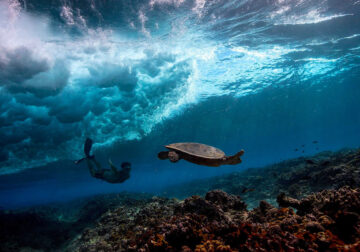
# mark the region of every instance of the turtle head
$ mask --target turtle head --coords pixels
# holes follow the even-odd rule
[[[175,151],[172,151],[168,152],[168,157],[170,161],[174,163],[178,162],[180,158],[178,153],[175,152]]]
[[[162,160],[169,159],[170,161],[175,163],[175,162],[179,161],[180,157],[179,154],[174,151],[163,151],[158,153],[158,158]]]
[[[232,165],[238,164],[242,162],[241,158],[240,157],[244,154],[244,150],[242,150],[240,151],[234,155],[233,156],[229,156],[227,159],[227,164]]]

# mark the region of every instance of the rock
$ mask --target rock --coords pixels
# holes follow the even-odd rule
[[[215,190],[208,192],[205,197],[205,199],[217,205],[222,209],[226,211],[226,210],[230,209],[239,210],[246,210],[246,204],[241,200],[240,196],[237,196],[225,193],[224,191],[218,190]]]
[[[298,209],[300,205],[300,201],[296,199],[294,199],[285,195],[285,193],[282,193],[277,196],[277,203],[278,203],[280,207],[292,207],[296,209]]]
[[[220,206],[215,205],[199,196],[193,196],[189,198],[184,200],[184,202],[177,206],[175,210],[175,213],[179,215],[189,213],[193,213],[201,215],[205,215],[211,218],[220,218],[223,216],[223,212]]]
[[[326,231],[325,230],[325,229],[320,223],[312,221],[311,221],[307,223],[305,227],[307,228],[305,229],[313,233],[320,232]]]
[[[359,191],[345,187],[338,190],[328,190],[313,194],[300,200],[293,199],[282,194],[278,199],[288,206],[297,206],[299,209],[297,213],[291,208],[285,207],[276,208],[265,201],[261,201],[258,207],[250,211],[244,209],[244,205],[239,197],[217,190],[208,192],[204,198],[197,196],[190,197],[181,202],[154,199],[136,208],[124,208],[107,213],[100,221],[97,226],[83,233],[83,237],[73,251],[187,251],[292,251],[297,250],[301,251],[358,250],[360,242],[359,219],[358,210]]]

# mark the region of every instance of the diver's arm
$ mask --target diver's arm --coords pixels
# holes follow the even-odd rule
[[[118,171],[117,168],[113,165],[112,161],[109,159],[108,162],[112,171],[115,173],[119,172]]]
[[[73,162],[76,164],[78,164],[87,158],[85,157],[83,158],[82,158]]]

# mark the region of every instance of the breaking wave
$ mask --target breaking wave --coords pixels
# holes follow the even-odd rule
[[[194,106],[214,97],[228,96],[238,99],[244,96],[257,94],[270,87],[279,88],[294,85],[312,85],[321,84],[326,80],[348,73],[359,66],[359,41],[360,27],[352,25],[360,20],[360,8],[357,1],[314,0],[230,1],[183,0],[113,1],[88,0],[84,1],[29,1],[7,0],[0,3],[0,173],[9,173],[63,159],[71,159],[81,156],[81,144],[85,136],[92,136],[98,146],[110,148],[114,143],[140,140],[152,134],[155,127],[173,118],[182,116],[190,106]]]

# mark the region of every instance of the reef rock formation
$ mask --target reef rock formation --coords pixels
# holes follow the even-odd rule
[[[260,169],[254,169],[176,187],[172,188],[187,196],[183,201],[142,194],[129,194],[125,193],[99,196],[60,205],[55,205],[18,210],[0,210],[0,251],[162,251],[360,251],[360,152],[356,150],[348,150],[335,153],[325,152],[312,157],[294,159]]]
[[[348,187],[344,187],[337,190],[326,190],[309,196],[301,200],[295,200],[285,195],[278,196],[280,208],[274,207],[265,201],[261,201],[258,207],[248,212],[245,203],[237,196],[231,195],[219,190],[209,191],[205,197],[193,196],[180,202],[156,198],[139,209],[125,209],[121,208],[106,214],[102,217],[96,227],[88,229],[71,246],[72,251],[192,251],[198,252],[203,251],[346,251],[360,251],[360,189],[352,189]],[[298,211],[294,211],[292,207],[296,207]]]
[[[317,222],[315,222],[307,228],[314,229],[319,229],[324,230],[323,226],[339,236],[343,240],[347,242],[353,242],[358,238],[360,229],[360,189],[352,189],[348,186],[336,190],[325,190],[319,193],[311,195],[299,201],[295,200],[299,204],[293,204],[294,199],[281,195],[278,200],[280,206],[284,206],[291,205],[297,209],[297,214],[300,216],[313,216]]]
[[[121,194],[112,194],[89,197],[69,202],[46,205],[14,210],[0,210],[0,252],[27,251],[63,251],[69,242],[75,237],[83,232],[84,229],[95,224],[97,219],[101,217],[107,212],[119,208],[119,206],[142,206],[149,202],[150,196],[145,194],[141,194],[119,193]]]
[[[259,169],[250,169],[230,174],[208,179],[196,181],[181,185],[168,188],[163,196],[170,197],[184,198],[190,195],[205,195],[209,190],[219,189],[231,194],[240,195],[250,208],[256,207],[260,201],[265,200],[272,204],[275,204],[277,195],[283,192],[296,199],[300,199],[314,192],[318,192],[325,189],[337,189],[347,185],[353,188],[360,187],[360,150],[357,149],[353,150],[344,150],[337,152],[323,152],[311,157],[301,157],[294,159],[285,161]]]

